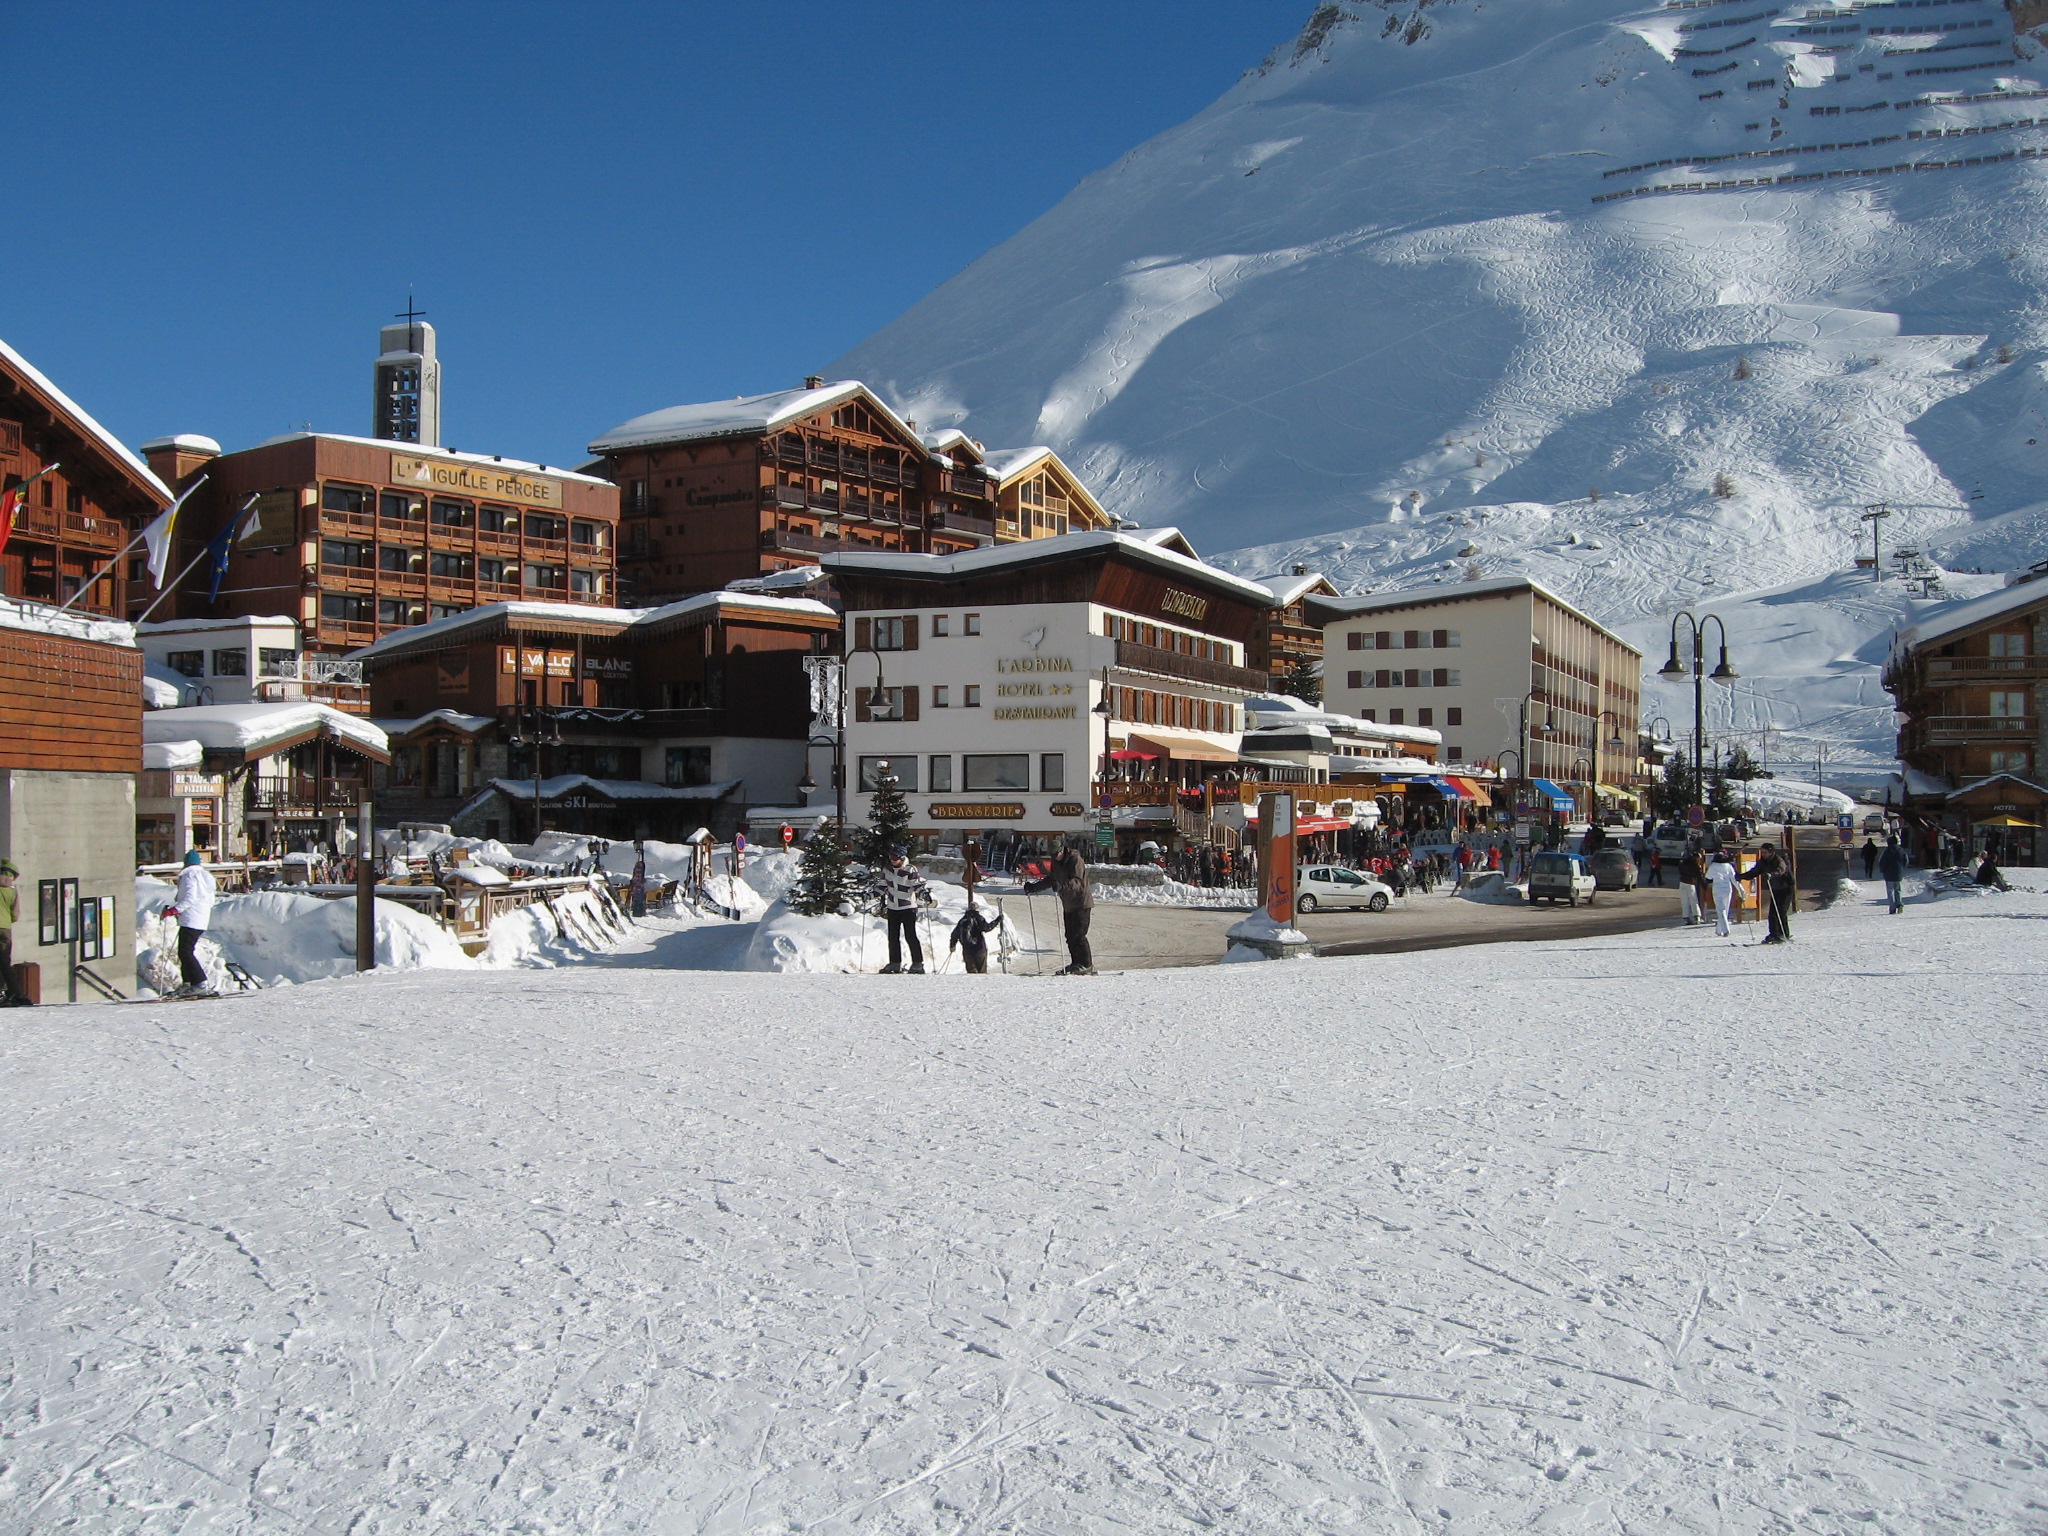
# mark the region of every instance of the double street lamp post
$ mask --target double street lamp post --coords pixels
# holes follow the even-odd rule
[[[1723,684],[1730,684],[1740,676],[1729,663],[1726,626],[1718,616],[1710,613],[1695,617],[1689,610],[1681,610],[1672,619],[1668,659],[1657,675],[1673,681],[1691,676],[1695,698],[1692,765],[1695,781],[1695,802],[1703,821],[1706,807],[1704,762],[1704,681],[1709,677]],[[1715,625],[1719,635],[1719,659],[1711,674],[1706,670],[1704,660],[1705,625]],[[1691,641],[1691,659],[1689,668],[1681,659],[1679,649],[1679,630],[1681,622],[1689,626]]]
[[[530,705],[522,704],[517,708],[511,742],[514,747],[524,746],[530,750],[533,788],[533,841],[537,843],[542,832],[542,746],[561,747],[563,740],[558,719],[537,703]]]

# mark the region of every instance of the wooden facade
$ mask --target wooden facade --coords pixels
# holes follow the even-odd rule
[[[29,488],[25,503],[16,509],[0,561],[0,593],[54,605],[70,599],[90,579],[94,587],[74,608],[117,617],[126,614],[131,583],[145,579],[139,559],[126,561],[103,576],[96,576],[170,500],[166,487],[18,355],[0,345],[0,490],[13,490],[55,465]]]
[[[1276,690],[1285,690],[1290,673],[1303,666],[1321,666],[1324,650],[1322,626],[1307,615],[1310,598],[1333,598],[1341,595],[1327,577],[1297,568],[1291,575],[1260,578],[1273,593],[1276,601],[1260,634],[1248,645],[1247,664],[1269,675]]]
[[[188,562],[256,495],[256,530],[234,541],[219,598],[208,602],[211,573],[203,562],[158,617],[186,618],[285,615],[298,619],[307,651],[345,652],[399,630],[496,602],[517,600],[607,606],[615,601],[618,492],[611,484],[562,470],[371,439],[302,434],[206,461],[184,453],[164,469],[209,477],[180,516],[178,567]]]
[[[132,646],[8,627],[0,651],[0,769],[130,774],[141,771],[141,714],[142,654]]]
[[[988,456],[988,468],[996,480],[995,542],[1005,544],[1114,527],[1114,521],[1066,464],[1047,447],[999,453]]]

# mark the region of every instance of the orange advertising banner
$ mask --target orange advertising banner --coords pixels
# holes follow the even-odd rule
[[[1272,793],[1263,797],[1261,824],[1267,843],[1267,915],[1276,925],[1291,929],[1295,916],[1296,886],[1294,797],[1287,793]]]

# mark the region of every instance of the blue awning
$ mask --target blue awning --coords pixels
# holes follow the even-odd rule
[[[1536,778],[1531,781],[1538,794],[1549,798],[1554,812],[1568,813],[1576,809],[1576,799],[1567,791],[1548,779]]]

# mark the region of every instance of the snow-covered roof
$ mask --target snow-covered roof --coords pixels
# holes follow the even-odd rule
[[[181,433],[157,438],[144,443],[141,448],[142,453],[179,450],[217,455],[222,452],[221,446],[215,439],[199,434]]]
[[[1266,608],[1273,600],[1265,587],[1178,552],[1153,535],[1178,533],[1170,528],[1134,531],[1098,529],[939,556],[888,552],[840,552],[824,554],[820,563],[830,571],[866,572],[938,580],[991,573],[1005,569],[1072,558],[1100,551],[1116,550]]]
[[[1316,609],[1321,613],[1343,619],[1408,608],[1427,608],[1464,600],[1530,591],[1597,629],[1636,654],[1642,653],[1607,627],[1541,583],[1524,575],[1438,584],[1356,596],[1315,598]]]
[[[54,606],[27,600],[0,597],[0,626],[16,630],[119,646],[134,646],[135,628],[126,622],[98,617],[73,611],[61,612]]]
[[[1943,604],[1927,613],[1899,633],[1894,648],[1895,657],[1907,650],[2034,606],[2048,605],[2048,580],[2037,580],[1998,590],[1982,596]]]
[[[1327,771],[1334,773],[1358,772],[1391,775],[1413,775],[1442,776],[1453,766],[1411,757],[1378,758],[1337,755],[1330,758]]]
[[[725,590],[730,592],[772,594],[788,591],[802,591],[830,581],[830,574],[817,565],[805,564],[765,573],[755,577],[739,578],[728,583]]]
[[[598,779],[585,774],[570,774],[543,779],[539,785],[542,800],[559,798],[580,789],[591,789],[614,800],[719,799],[739,786],[740,780],[723,781],[697,786],[670,786],[638,781]],[[532,779],[495,778],[488,781],[490,786],[508,799],[531,801],[535,792]]]
[[[984,451],[978,442],[957,427],[917,433],[918,437],[934,458],[950,459],[952,450],[963,447],[977,463],[985,462]]]
[[[174,708],[181,704],[185,696],[186,683],[180,678],[163,670],[146,665],[141,688],[143,708],[151,710]]]
[[[350,653],[355,659],[375,658],[424,645],[441,646],[455,633],[509,619],[615,626],[620,633],[633,628],[671,623],[694,615],[728,611],[768,618],[837,619],[837,610],[817,600],[724,590],[701,593],[652,609],[623,609],[577,604],[517,602],[494,603],[393,632]]]
[[[119,461],[140,481],[167,504],[174,500],[174,495],[138,455],[129,449],[60,390],[44,375],[4,341],[0,339],[0,356],[16,369],[110,454]]]
[[[172,635],[177,633],[227,630],[251,626],[267,626],[296,628],[298,622],[290,616],[280,616],[180,619],[142,623],[135,625],[137,635],[144,638],[160,635]]]
[[[198,767],[203,760],[204,746],[197,740],[146,741],[143,748],[143,765],[145,769],[166,770]]]
[[[918,441],[918,435],[889,407],[858,381],[851,380],[722,401],[678,405],[634,418],[591,440],[587,450],[594,454],[736,434],[766,431],[859,396],[896,426],[907,440]]]
[[[1294,728],[1321,729],[1335,736],[1350,735],[1361,739],[1399,742],[1442,743],[1441,731],[1428,727],[1387,724],[1327,711],[1288,694],[1253,697],[1245,703],[1251,735],[1264,730]]]
[[[1977,779],[1961,786],[1947,795],[1947,799],[1953,800],[2001,780],[2039,795],[2048,795],[2048,788],[2013,773],[2000,773]]]
[[[613,481],[561,467],[486,454],[462,452],[440,447],[328,432],[300,431],[273,436],[257,446],[265,447],[305,440],[315,440],[346,443],[416,456],[435,458],[496,469],[543,474],[549,477],[612,489],[616,488]]]
[[[210,751],[242,753],[246,758],[264,756],[324,733],[377,760],[388,760],[389,745],[386,733],[371,722],[314,702],[286,702],[195,706],[146,712],[142,719],[145,743],[194,740]]]
[[[1328,579],[1322,572],[1311,572],[1306,574],[1275,573],[1255,578],[1273,594],[1276,604],[1283,607],[1293,602],[1319,584],[1327,583]]]
[[[1056,456],[1050,447],[1041,445],[1024,448],[997,450],[985,455],[984,466],[988,473],[999,482],[1006,482],[1034,467],[1042,461]]]
[[[494,717],[469,714],[441,707],[412,719],[377,719],[372,722],[391,739],[404,738],[433,725],[447,725],[472,736],[496,723]]]

